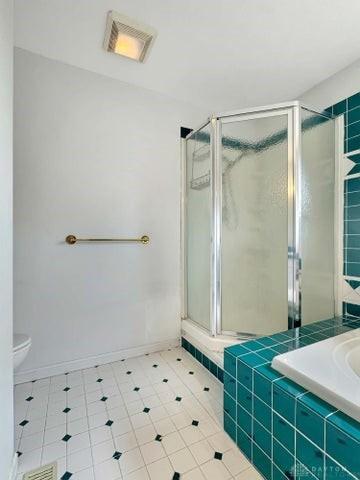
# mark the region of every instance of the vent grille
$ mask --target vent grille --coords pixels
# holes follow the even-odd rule
[[[104,47],[108,52],[117,53],[136,60],[140,62],[144,62],[157,35],[155,29],[147,25],[143,25],[132,19],[113,11],[109,11],[107,18],[107,22],[104,41]],[[117,51],[117,39],[122,35],[137,40],[141,46],[141,52],[137,58],[133,57],[122,52]]]
[[[116,43],[119,33],[123,33],[138,39],[142,41],[144,45],[139,61],[143,62],[146,56],[146,54],[151,44],[153,37],[152,35],[148,34],[137,29],[117,21],[113,21],[110,36],[108,50],[109,51],[114,53],[115,51]]]
[[[49,464],[36,469],[24,474],[23,479],[24,480],[57,480],[57,463],[55,462],[50,464]]]

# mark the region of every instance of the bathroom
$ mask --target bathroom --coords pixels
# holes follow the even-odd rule
[[[360,161],[360,50],[357,31],[360,6],[357,0],[221,0],[217,2],[161,0],[0,0],[0,104],[2,115],[0,134],[0,218],[1,258],[0,403],[1,407],[0,480],[321,480],[360,479]]]

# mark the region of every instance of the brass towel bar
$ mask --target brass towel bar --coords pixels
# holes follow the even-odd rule
[[[71,234],[66,237],[65,241],[70,245],[72,245],[79,242],[118,242],[133,243],[137,243],[148,244],[150,240],[149,236],[145,235],[144,235],[140,238],[121,238],[123,239],[117,238],[110,239],[102,238],[78,238],[74,235]]]

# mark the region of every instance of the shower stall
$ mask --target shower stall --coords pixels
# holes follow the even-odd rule
[[[192,333],[196,330],[210,337],[241,339],[270,334],[330,317],[340,313],[337,291],[340,266],[334,258],[341,258],[341,199],[342,177],[339,159],[343,148],[342,131],[342,119],[335,119],[325,112],[317,112],[296,102],[275,105],[214,115],[182,141],[182,213],[183,329]]]

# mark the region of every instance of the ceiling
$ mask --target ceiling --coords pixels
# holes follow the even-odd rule
[[[59,61],[131,83],[213,111],[239,108],[295,99],[311,87],[348,65],[360,57],[358,22],[360,11],[360,0],[126,0],[15,0],[15,42],[17,46]],[[140,64],[104,51],[102,45],[107,10],[115,10],[152,26],[158,30],[158,37],[146,63]]]

